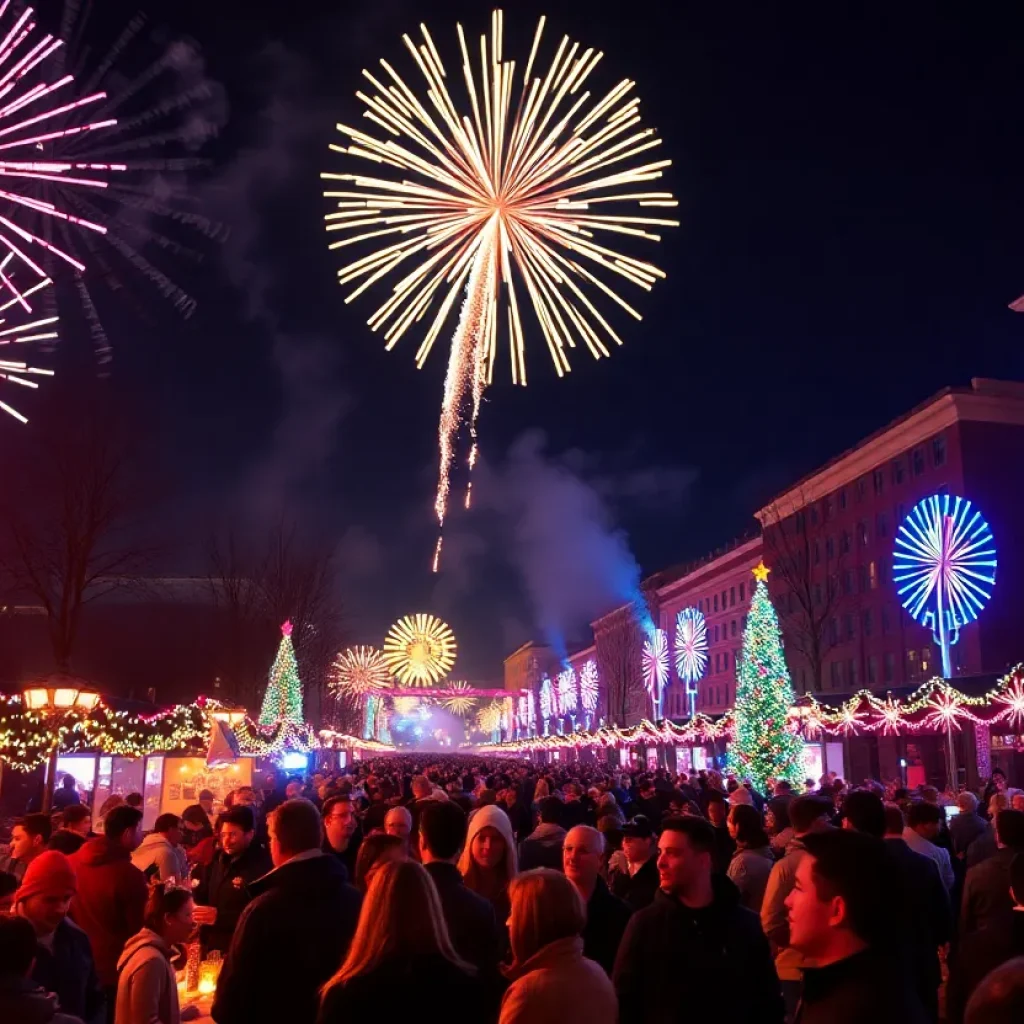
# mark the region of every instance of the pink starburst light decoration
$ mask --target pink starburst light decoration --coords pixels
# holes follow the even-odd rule
[[[1004,719],[1014,730],[1024,728],[1024,680],[1017,676],[1007,687],[1005,691],[994,698],[994,702],[1005,705],[1005,710],[1000,713],[999,717]]]

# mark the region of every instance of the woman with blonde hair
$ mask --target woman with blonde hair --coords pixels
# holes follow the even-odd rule
[[[411,1020],[422,1014],[425,1007],[444,1007],[443,1019],[451,1024],[475,1024],[488,1018],[486,989],[473,967],[461,960],[452,947],[437,891],[425,869],[413,860],[386,862],[373,875],[361,911],[358,926],[342,966],[323,988],[318,1024],[347,1024],[355,1020]]]
[[[586,907],[576,887],[560,872],[548,868],[524,872],[513,880],[510,887],[511,908],[510,933],[514,963],[506,972],[512,983],[503,997],[499,1024],[617,1024],[618,1006],[615,991],[604,970],[595,962],[584,957],[582,932],[586,924]]]
[[[487,805],[476,810],[469,819],[467,838],[458,866],[466,887],[491,902],[499,927],[503,929],[508,918],[510,906],[508,892],[509,884],[518,872],[516,847],[510,819],[503,809],[495,805]]]

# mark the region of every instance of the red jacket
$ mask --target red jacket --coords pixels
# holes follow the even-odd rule
[[[87,935],[91,944],[100,985],[111,987],[117,984],[117,961],[127,941],[142,928],[148,889],[143,873],[132,864],[129,849],[102,836],[87,841],[70,859],[77,875],[77,892],[71,903],[70,917]]]

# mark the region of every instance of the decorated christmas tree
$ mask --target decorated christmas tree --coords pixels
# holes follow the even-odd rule
[[[742,659],[738,668],[735,710],[735,739],[730,747],[729,768],[738,778],[749,778],[762,793],[769,778],[799,783],[803,777],[803,739],[787,729],[787,714],[794,701],[794,695],[783,653],[777,615],[769,597],[766,582],[769,570],[762,562],[753,571],[757,581],[743,637]]]
[[[271,670],[259,718],[260,725],[272,725],[281,720],[303,726],[303,703],[302,688],[291,638],[293,625],[288,621],[281,626],[282,639]]]

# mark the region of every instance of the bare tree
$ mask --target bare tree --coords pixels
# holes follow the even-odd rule
[[[762,522],[765,559],[774,574],[772,580],[778,593],[786,595],[785,602],[779,600],[779,611],[787,655],[796,654],[807,667],[814,691],[822,691],[824,682],[823,673],[826,656],[840,639],[833,623],[846,599],[842,583],[843,564],[847,561],[842,535],[828,538],[821,531],[808,531],[802,516],[784,514],[777,505],[767,508]],[[801,496],[796,504],[802,511],[811,504]],[[791,611],[788,594],[792,594],[793,607]]]
[[[636,605],[632,603],[619,608],[594,624],[596,653],[600,678],[604,689],[608,717],[612,723],[622,726],[635,725],[645,715],[646,697],[642,676],[642,656],[643,634]]]
[[[0,501],[0,574],[9,590],[36,599],[45,610],[55,669],[69,672],[85,606],[119,589],[142,586],[141,575],[153,553],[141,543],[138,531],[143,517],[143,487],[127,435],[107,412],[90,407],[32,427],[32,433],[18,439],[18,448],[5,456],[7,485]]]

